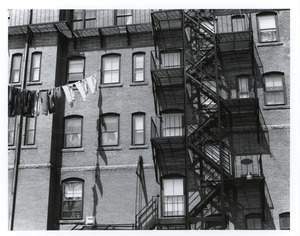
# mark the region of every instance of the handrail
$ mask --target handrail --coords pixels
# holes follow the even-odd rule
[[[152,198],[147,204],[136,216],[136,229],[142,229],[146,227],[152,220],[153,219],[157,219],[158,217],[158,197],[160,196],[153,196]]]

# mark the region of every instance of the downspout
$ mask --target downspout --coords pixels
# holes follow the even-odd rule
[[[188,162],[189,155],[188,150],[188,136],[187,117],[188,113],[187,111],[188,107],[187,96],[187,82],[186,77],[187,79],[186,73],[185,48],[185,36],[184,23],[185,17],[184,19],[185,14],[183,10],[182,11],[182,22],[183,26],[182,33],[183,48],[182,57],[183,72],[184,86],[184,123],[185,143],[185,181],[184,185],[185,197],[185,223],[186,229],[190,229],[189,218],[189,201],[188,196],[189,198],[188,189],[188,175],[189,171]]]
[[[15,214],[16,202],[17,192],[18,178],[19,166],[21,154],[22,139],[23,117],[22,113],[21,112],[19,119],[17,133],[18,133],[17,138],[17,146],[15,154],[14,167],[14,171],[12,189],[12,198],[11,209],[11,213],[9,221],[9,230],[13,231],[14,225]],[[23,91],[26,87],[26,79],[27,71],[28,59],[30,35],[30,29],[28,25],[27,30],[27,32],[24,50],[24,60],[21,68],[25,68],[23,70],[21,84],[21,88]],[[31,9],[29,12],[29,25],[32,24],[32,14],[33,10]]]

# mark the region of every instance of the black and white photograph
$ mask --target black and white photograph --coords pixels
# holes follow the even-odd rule
[[[66,231],[107,230],[120,231],[139,230],[284,230],[288,234],[299,231],[299,119],[298,112],[300,101],[294,99],[294,92],[299,90],[299,45],[294,46],[292,37],[299,39],[299,24],[292,23],[294,13],[300,10],[279,4],[227,7],[217,4],[210,7],[196,3],[187,6],[149,4],[142,6],[124,3],[105,8],[95,2],[84,9],[84,4],[72,7],[61,4],[51,8],[11,7],[4,10],[6,47],[2,56],[5,60],[3,98],[3,126],[8,135],[0,141],[4,162],[3,174],[5,205],[1,211],[6,212],[3,227],[6,231]]]

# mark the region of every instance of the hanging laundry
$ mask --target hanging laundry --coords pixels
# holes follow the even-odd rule
[[[12,100],[13,98],[11,106],[12,104],[11,116],[13,116],[20,115],[22,111],[22,96],[23,94],[21,90],[17,88],[14,88],[13,91]]]
[[[48,105],[49,113],[51,114],[55,112],[54,96],[54,89],[50,89],[48,92]]]
[[[55,100],[60,100],[62,96],[61,91],[61,87],[58,87],[54,88],[54,96]]]
[[[73,108],[73,99],[72,94],[69,88],[69,85],[65,85],[63,86],[62,87],[64,92],[67,100],[71,108],[72,106]],[[73,93],[73,90],[72,91]]]
[[[83,101],[86,101],[86,93],[84,89],[83,84],[81,81],[77,81],[75,84],[80,93],[82,97]]]
[[[34,116],[38,116],[40,111],[39,95],[39,91],[36,91],[34,98],[33,114]]]
[[[27,90],[23,90],[22,101],[22,114],[23,116],[32,117],[34,116],[33,112],[34,108],[34,100],[35,92],[33,91]]]
[[[87,78],[86,79],[87,83],[92,94],[94,94],[96,90],[96,74],[95,74]]]
[[[82,84],[85,94],[89,93],[88,92],[87,82],[86,79],[82,79],[84,80],[81,80]]]
[[[12,115],[12,114],[14,107],[14,87],[8,86],[8,116],[11,117]]]
[[[75,94],[73,90],[73,88],[74,84],[70,84],[69,86],[69,90],[71,94],[72,101],[75,101]]]
[[[48,90],[42,90],[44,91],[40,91],[39,94],[39,100],[41,107],[41,114],[46,115],[48,115],[48,104],[49,100],[48,95]]]

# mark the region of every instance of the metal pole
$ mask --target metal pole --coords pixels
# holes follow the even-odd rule
[[[11,213],[9,223],[9,229],[12,231],[14,227],[15,212],[16,204],[18,178],[19,170],[19,166],[21,154],[22,138],[23,118],[22,111],[19,117],[19,119],[17,133],[17,143],[16,141],[17,147],[15,153],[14,170],[12,193]],[[25,89],[26,87],[26,80],[27,70],[28,58],[29,46],[30,34],[30,30],[28,26],[24,50],[24,56],[23,67],[22,65],[23,70],[21,82],[21,89]],[[29,24],[31,24],[32,20],[32,10],[30,10],[29,17]]]
[[[184,20],[184,12],[182,9],[182,25],[183,23],[182,35],[183,47],[182,58],[183,72],[184,78],[183,76],[184,82],[184,115],[185,143],[185,189],[184,187],[185,195],[185,209],[186,229],[190,229],[189,222],[189,213],[188,184],[188,154],[189,156],[188,149],[188,139],[187,120],[187,87],[186,74],[185,67],[186,69],[185,56],[185,39]]]
[[[221,188],[221,192],[220,196],[221,200],[221,214],[222,222],[221,226],[223,230],[224,229],[226,228],[225,219],[224,198],[224,182],[223,165],[224,159],[223,161],[223,156],[222,152],[223,148],[222,136],[221,117],[220,95],[219,80],[218,65],[217,46],[217,38],[215,34],[214,39],[214,54],[215,68],[216,84],[217,96],[218,118],[218,134],[220,163],[220,168]]]

